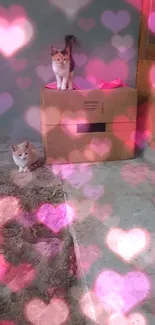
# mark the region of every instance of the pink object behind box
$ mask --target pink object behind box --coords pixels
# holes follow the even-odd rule
[[[129,86],[127,85],[120,79],[116,79],[110,82],[107,82],[103,80],[101,80],[99,84],[95,87],[93,88],[96,89],[112,89],[120,87],[125,87]],[[46,85],[46,88],[53,89],[57,89],[57,87],[56,82],[52,82],[54,83],[50,83]],[[73,89],[76,90],[83,90],[80,87],[73,83]]]

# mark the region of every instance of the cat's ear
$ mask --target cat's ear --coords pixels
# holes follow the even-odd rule
[[[13,145],[12,143],[11,148],[14,153],[17,149],[17,145]]]
[[[23,143],[25,144],[25,148],[28,148],[29,146],[29,142],[27,140]]]
[[[70,52],[70,47],[69,46],[65,48],[66,55],[67,53],[69,56]]]
[[[55,55],[57,52],[57,51],[52,45],[51,50],[51,56]]]

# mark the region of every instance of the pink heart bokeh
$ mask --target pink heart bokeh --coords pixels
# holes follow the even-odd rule
[[[25,115],[25,120],[28,124],[30,126],[36,130],[36,131],[40,132],[41,128],[40,115],[40,111],[39,107],[35,106],[37,107],[33,106],[35,107],[30,107],[26,110]]]
[[[13,97],[12,98],[11,94],[7,93],[1,93],[0,96],[0,115],[1,115],[6,112],[9,108],[11,108],[14,102]]]
[[[115,48],[121,52],[125,52],[125,51],[133,46],[134,39],[133,38],[131,35],[128,34],[123,36],[117,35],[113,35],[111,42],[114,48]]]
[[[106,64],[98,58],[94,58],[90,60],[89,60],[87,64],[85,70],[86,76],[88,79],[91,75],[92,76],[96,79],[97,84],[98,83],[103,79],[106,81],[110,81],[119,78],[123,81],[124,81],[127,79],[128,75],[128,70],[129,72],[128,66],[126,63],[119,59],[115,59],[112,61]],[[106,76],[106,80],[105,78],[104,76]]]
[[[29,302],[25,305],[24,312],[26,320],[32,324],[35,325],[50,325],[52,319],[52,325],[58,325],[63,324],[66,322],[69,315],[69,310],[67,305],[62,299],[58,299],[54,298],[50,300],[49,304],[45,304],[42,300],[38,299],[34,299]]]
[[[87,56],[84,54],[79,54],[75,53],[73,56],[73,58],[77,66],[80,67],[85,64],[87,60]]]
[[[25,288],[30,285],[35,278],[36,276],[36,271],[32,265],[27,263],[24,263],[17,266],[11,265],[9,266],[8,270],[1,281],[10,288],[13,292],[17,292]]]
[[[126,27],[127,27],[130,22],[130,16],[127,10],[121,10],[117,12],[116,13],[110,10],[105,10],[102,15],[101,17],[101,21],[104,25],[106,27],[116,33],[120,32],[120,31]]]
[[[125,314],[138,305],[143,301],[150,295],[151,291],[151,286],[150,282],[148,278],[144,273],[137,271],[130,272],[123,276],[112,270],[106,270],[101,273],[98,277],[95,284],[95,292],[97,296],[102,302],[105,309],[109,312],[120,312]]]
[[[80,251],[80,263],[82,267],[84,273],[86,274],[90,269],[92,264],[101,256],[101,252],[99,248],[95,245],[83,246],[85,245],[78,245],[77,249]]]
[[[27,44],[32,38],[33,36],[33,28],[24,10],[21,6],[11,6],[7,9],[3,8],[5,7],[0,7],[0,14],[1,18],[0,27],[0,53],[1,51],[5,57],[10,56],[12,55]]]
[[[37,66],[36,71],[37,76],[43,80],[45,82],[47,82],[54,79],[55,77],[55,76],[52,69],[52,64],[50,64],[46,66],[45,65],[41,65]]]
[[[24,89],[26,89],[31,85],[32,81],[30,77],[18,77],[16,80],[16,84],[17,84],[19,88]]]
[[[151,84],[152,88],[153,87],[155,86],[155,64],[152,64],[152,65],[149,72],[149,80]]]
[[[52,258],[56,256],[60,251],[61,249],[62,243],[59,238],[53,237],[55,238],[51,238],[50,241],[46,241],[46,240],[38,242],[35,246],[36,246],[36,248],[41,255],[46,258],[52,257]]]
[[[148,21],[148,25],[151,31],[151,32],[155,33],[155,12],[152,12],[149,17]]]
[[[90,185],[88,184],[84,186],[83,191],[84,196],[89,199],[95,201],[102,197],[104,193],[104,189],[103,185]]]
[[[1,320],[0,323],[0,325],[16,325],[16,323],[12,321],[8,320]]]
[[[137,186],[144,182],[147,178],[149,173],[149,169],[148,169],[147,165],[143,165],[143,166],[137,164],[133,165],[127,164],[125,165],[124,165],[121,171],[122,178],[129,184],[133,186]]]
[[[75,168],[73,164],[69,164],[65,165],[53,165],[53,169],[52,169],[55,175],[59,175],[57,174],[61,175],[61,176],[64,180],[68,178],[71,175]]]
[[[144,229],[134,228],[130,230],[126,231],[122,231],[124,230],[117,228],[115,228],[110,230],[107,236],[106,241],[109,248],[111,250],[115,253],[121,257],[126,261],[129,261],[143,251],[148,246],[149,242],[149,235]]]
[[[36,214],[37,220],[45,225],[55,233],[57,233],[65,228],[74,221],[74,212],[72,208],[69,204],[65,203],[60,204],[56,206],[46,203],[39,208]]]
[[[120,313],[115,313],[115,314],[109,317],[107,325],[149,325],[144,317],[144,316],[139,313],[135,313],[131,314],[127,317]]]
[[[78,20],[78,24],[81,29],[82,29],[86,32],[88,32],[95,27],[96,22],[95,22],[94,18],[81,18]]]
[[[80,300],[80,306],[82,313],[88,317],[89,319],[93,320],[94,325],[95,324],[102,325],[106,324],[107,325],[108,315],[106,311],[105,311],[101,302],[98,298],[93,291],[87,291]],[[118,324],[121,325],[125,325],[123,324]]]
[[[142,9],[142,0],[125,0],[126,2],[130,4],[137,9],[140,10]]]
[[[27,263],[20,264],[16,266],[17,265],[13,265],[5,260],[4,256],[1,253],[0,258],[0,279],[1,283],[6,284],[8,288],[14,292],[17,292],[28,286],[34,279],[36,275],[36,272],[32,265]]]
[[[72,186],[73,187],[77,189],[79,189],[87,183],[92,177],[92,170],[89,166],[88,169],[87,167],[85,171],[85,169],[80,171],[81,170],[77,171],[75,170],[74,172],[66,177],[66,179]]]
[[[93,202],[93,208],[92,206],[91,212],[94,216],[103,222],[107,219],[110,218],[113,212],[112,206],[110,204],[100,205],[99,204],[95,202],[94,204]]]
[[[22,211],[21,204],[20,200],[15,197],[11,196],[7,196],[5,197],[0,197],[0,227],[3,227],[5,223],[6,223],[11,220],[17,217]]]
[[[91,150],[95,152],[100,156],[102,156],[108,154],[110,152],[112,145],[111,140],[107,138],[106,138],[102,141],[96,138],[93,138],[93,139],[90,144],[90,146]]]
[[[123,52],[118,51],[118,53],[117,53],[120,58],[125,62],[127,63],[132,59],[135,57],[137,52],[136,52],[135,48],[129,48],[131,49],[127,49],[127,51]]]
[[[28,63],[26,59],[25,58],[21,59],[17,59],[15,58],[11,60],[10,59],[10,64],[11,68],[18,72],[22,71],[23,70],[27,67]]]

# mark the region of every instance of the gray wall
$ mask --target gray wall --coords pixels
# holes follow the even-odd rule
[[[72,33],[76,35],[80,41],[80,47],[74,51],[77,63],[75,73],[75,81],[81,86],[85,88],[92,87],[93,83],[98,82],[100,79],[109,80],[119,77],[131,86],[135,87],[138,42],[140,15],[139,10],[130,3],[131,0],[51,0],[40,1],[36,0],[29,1],[25,0],[21,1],[1,0],[1,5],[8,9],[12,5],[22,5],[29,18],[33,25],[34,31],[34,36],[30,43],[21,49],[14,55],[7,59],[2,53],[0,61],[0,73],[1,77],[0,86],[0,137],[8,136],[13,141],[19,141],[24,138],[35,140],[40,140],[39,119],[40,88],[46,83],[55,80],[51,67],[51,61],[49,53],[49,49],[51,45],[59,45],[63,46],[63,39],[65,34]],[[13,19],[14,15],[19,16],[18,11],[16,10],[10,12],[9,20]],[[84,3],[86,4],[78,13],[71,17],[78,7]],[[122,55],[117,46],[124,46],[124,50],[129,47]],[[64,3],[64,6],[61,11],[58,5]],[[116,17],[113,13],[121,10],[121,12]],[[118,39],[118,35],[125,36],[123,40]],[[28,114],[29,122],[31,126],[26,121],[26,114]],[[58,3],[56,7],[52,2]],[[123,42],[123,44],[118,45],[119,42]],[[110,13],[105,12],[110,9]],[[68,5],[73,2],[72,6]]]

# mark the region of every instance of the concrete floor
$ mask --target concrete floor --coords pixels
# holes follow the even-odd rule
[[[67,201],[74,208],[74,222],[70,223],[70,231],[73,237],[79,269],[79,278],[83,290],[79,292],[79,287],[74,287],[73,297],[80,305],[81,311],[86,315],[87,324],[110,325],[155,325],[155,163],[155,156],[151,149],[147,148],[143,157],[128,161],[87,164],[53,166],[53,170],[57,176],[57,180],[63,183]],[[11,156],[8,152],[8,147],[3,143],[2,150],[3,158],[0,162],[0,166],[9,165]],[[112,312],[117,318],[119,314],[119,319],[111,318]],[[121,229],[125,231],[131,230],[127,233],[122,233]],[[135,228],[140,230],[132,231]],[[119,228],[119,236],[117,231]],[[108,274],[104,272],[108,270]]]
[[[117,325],[132,324],[151,325],[155,324],[154,306],[155,298],[155,167],[149,161],[149,153],[147,153],[144,159],[138,158],[131,161],[98,163],[94,164],[83,164],[64,166],[60,168],[65,190],[67,194],[67,201],[73,206],[75,213],[75,220],[70,226],[70,231],[74,239],[79,267],[79,276],[86,294],[81,301],[81,307],[90,320],[92,319],[98,324],[107,324],[107,319],[111,319],[108,324]],[[112,312],[116,314],[120,312],[126,315],[119,320],[109,318]],[[131,277],[133,280],[127,281],[130,276],[129,272],[133,272]],[[121,279],[123,279],[123,289],[120,288]],[[138,283],[138,288],[134,287],[132,283]],[[120,229],[131,232],[127,233],[122,233]],[[105,277],[106,269],[110,273]],[[112,295],[114,302],[109,302]],[[128,281],[129,287],[125,286]],[[147,288],[144,288],[145,281]],[[137,228],[140,230],[131,230]],[[116,228],[111,232],[112,228]],[[114,277],[112,280],[112,273]]]

